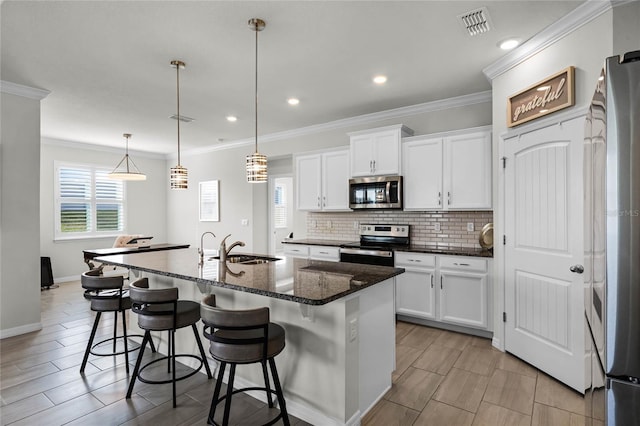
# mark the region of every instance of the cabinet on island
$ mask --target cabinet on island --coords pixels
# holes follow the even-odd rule
[[[492,208],[492,186],[491,131],[484,127],[431,135],[417,136],[403,139],[402,148],[404,187],[404,210],[483,210]]]

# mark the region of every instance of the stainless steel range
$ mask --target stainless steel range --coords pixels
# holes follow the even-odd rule
[[[345,262],[389,266],[394,266],[394,248],[404,248],[408,247],[410,242],[409,235],[409,225],[390,225],[362,224],[360,227],[360,242],[355,244],[349,244],[341,246],[340,251],[340,261]]]

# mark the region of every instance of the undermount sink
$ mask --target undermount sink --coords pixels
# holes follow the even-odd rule
[[[279,258],[255,255],[235,254],[231,254],[227,256],[226,261],[230,263],[235,263],[247,265],[263,264],[272,262],[280,260]],[[210,260],[219,260],[219,256],[218,256],[207,259]]]

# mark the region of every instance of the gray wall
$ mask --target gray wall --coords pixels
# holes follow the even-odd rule
[[[61,161],[73,163],[101,165],[110,169],[116,166],[124,154],[124,150],[106,148],[102,149],[90,145],[43,139],[40,162],[40,233],[39,248],[42,256],[51,256],[53,273],[56,282],[60,282],[79,279],[79,275],[88,268],[83,261],[83,249],[112,247],[115,237],[74,239],[54,241],[55,215],[54,161]],[[151,157],[131,150],[129,154],[141,171],[147,175],[147,181],[125,182],[126,204],[126,214],[127,218],[125,234],[143,234],[154,237],[153,242],[167,242],[166,217],[167,189],[169,185],[168,170],[164,156]]]
[[[39,191],[40,179],[39,160],[40,154],[40,101],[10,94],[1,93],[1,149],[0,242],[0,338],[36,330],[41,328],[40,303]]]

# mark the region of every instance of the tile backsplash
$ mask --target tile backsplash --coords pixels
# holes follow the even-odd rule
[[[419,245],[479,248],[479,236],[483,226],[493,221],[493,211],[434,212],[411,212],[388,210],[376,210],[378,211],[333,213],[323,212],[308,212],[307,217],[307,239],[330,239],[348,241],[359,241],[359,225],[368,223],[377,224],[410,224],[410,240],[413,245]],[[468,231],[467,227],[468,223],[473,223],[474,231]],[[438,222],[441,230],[436,230]]]

